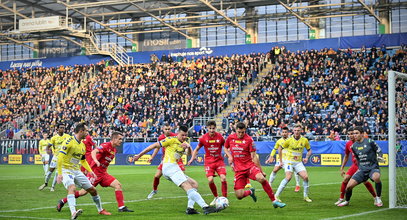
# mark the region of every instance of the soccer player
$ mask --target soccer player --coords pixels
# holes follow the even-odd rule
[[[285,128],[282,128],[282,136],[276,143],[269,157],[269,159],[265,161],[266,164],[273,163],[275,160],[274,156],[279,147],[283,145],[286,140],[288,139],[289,134],[289,130],[287,127],[283,127]],[[280,165],[280,161],[277,161],[273,170],[271,174],[270,173],[269,182],[271,186],[277,174],[277,172],[283,167]],[[297,192],[301,191],[300,190],[300,181],[299,176],[296,172],[295,174],[296,186],[294,191]]]
[[[265,178],[265,174],[262,170],[256,151],[253,140],[250,136],[246,134],[246,125],[242,122],[238,122],[236,125],[236,132],[232,134],[226,139],[225,146],[225,152],[228,156],[228,161],[230,165],[231,165],[235,172],[235,181],[234,188],[236,197],[240,200],[250,195],[255,202],[257,201],[257,197],[255,195],[255,190],[252,188],[245,190],[245,186],[248,178],[255,180],[262,184],[263,189],[267,193],[275,208],[279,207],[282,208],[286,206],[286,204],[280,202],[275,199],[273,192],[271,187]]]
[[[107,173],[107,169],[111,162],[114,158],[116,153],[116,148],[122,145],[123,139],[123,135],[115,130],[111,136],[111,141],[109,142],[103,143],[97,148],[91,151],[91,168],[98,177],[92,181],[92,177],[89,173],[87,178],[91,179],[91,184],[95,187],[100,184],[103,187],[111,187],[115,189],[115,195],[118,206],[118,212],[133,212],[133,210],[128,209],[124,204],[124,199],[121,184],[116,178],[112,176]],[[57,211],[60,212],[62,208],[65,204],[67,202],[67,198],[62,198],[58,203],[57,207]],[[79,191],[75,191],[75,198],[86,195],[88,193],[84,188]],[[88,159],[85,160],[89,161]]]
[[[85,157],[89,165],[91,165],[93,161],[92,158],[91,153],[93,150],[94,146],[96,146],[96,143],[95,143],[90,135],[87,135],[85,139],[85,140],[81,141],[85,144],[86,150]],[[81,171],[84,172],[85,175],[87,175],[87,172],[85,168],[83,167],[81,167]]]
[[[166,148],[166,152],[163,159],[162,173],[165,178],[172,181],[176,185],[183,189],[187,193],[188,197],[188,206],[185,214],[200,214],[194,208],[194,204],[197,203],[203,210],[205,215],[206,214],[212,213],[220,211],[212,206],[210,206],[204,201],[202,197],[197,191],[197,182],[193,179],[185,175],[184,173],[178,165],[178,161],[182,156],[190,147],[187,135],[188,131],[188,127],[181,125],[179,128],[179,132],[176,137],[168,137],[163,140],[150,145],[137,155],[134,156],[134,160],[136,161],[142,156],[153,149],[162,147]]]
[[[301,137],[302,130],[302,126],[298,124],[294,126],[294,132],[293,136],[286,140],[283,145],[279,147],[279,151],[280,163],[284,168],[286,175],[284,179],[281,182],[276,193],[276,199],[280,200],[279,197],[282,192],[292,177],[293,172],[296,172],[303,180],[303,186],[304,190],[303,194],[305,202],[312,202],[308,195],[309,185],[308,180],[309,182],[307,171],[304,165],[307,163],[310,156],[312,152],[308,139],[302,136]],[[304,159],[302,158],[304,147],[308,151]],[[286,153],[283,158],[283,148]]]
[[[151,199],[158,191],[158,187],[162,173],[162,161],[159,166],[158,165],[157,170],[154,176],[153,185],[153,189],[147,197],[147,199]],[[162,134],[158,137],[158,141],[161,141],[168,137],[178,136],[175,133],[171,132],[171,126],[167,123],[165,123],[162,129],[164,133]],[[155,148],[153,153],[150,159],[149,160],[150,163],[157,154],[159,150],[159,148]],[[182,159],[181,158],[178,162],[178,164],[183,172],[185,169]],[[165,152],[165,148],[162,148],[162,158],[164,158]]]
[[[81,165],[87,170],[90,176],[97,178],[96,174],[91,169],[85,158],[86,147],[82,141],[88,134],[87,128],[84,123],[80,123],[75,126],[74,135],[67,139],[63,145],[58,156],[57,170],[58,174],[57,181],[59,183],[63,183],[68,192],[67,200],[71,213],[71,219],[76,219],[82,214],[83,210],[81,209],[76,210],[76,202],[75,195],[76,185],[84,189],[92,195],[92,198],[95,203],[100,215],[112,215],[102,208],[102,203],[100,197],[97,193],[96,188],[92,185],[88,179],[80,170]]]
[[[65,131],[65,125],[61,123],[59,124],[58,125],[58,129],[57,134],[52,137],[51,140],[53,156],[51,162],[49,166],[49,169],[45,176],[45,182],[37,189],[42,190],[48,185],[48,184],[50,177],[51,179],[52,174],[57,166],[57,161],[58,155],[61,149],[61,147],[65,140],[66,139],[72,137],[68,134],[64,133]],[[54,191],[56,182],[57,173],[56,172],[54,178],[50,191]]]
[[[353,153],[351,147],[355,141],[353,133],[353,128],[349,128],[348,135],[348,136],[350,140],[346,143],[345,148],[345,154],[342,165],[340,169],[341,175],[344,179],[341,186],[341,192],[339,200],[334,204],[337,205],[344,201],[345,190],[348,183],[351,178],[358,170],[357,162]],[[374,189],[371,183],[367,181],[363,183],[365,186],[372,195],[374,199],[374,203],[376,206],[376,194]],[[349,154],[352,154],[352,164],[345,175],[344,167],[347,163],[349,158]]]
[[[227,198],[227,191],[226,170],[224,162],[224,158],[222,156],[222,146],[224,145],[225,141],[223,137],[220,133],[216,132],[216,122],[213,120],[209,120],[206,124],[208,129],[208,133],[204,134],[199,139],[198,145],[193,152],[191,158],[188,163],[189,166],[196,157],[200,148],[203,146],[205,150],[205,161],[204,159],[205,170],[208,181],[209,186],[215,198],[209,205],[214,205],[217,198],[218,194],[216,186],[214,182],[214,176],[216,176],[215,172],[218,174],[221,180],[222,188],[222,196]]]
[[[50,151],[49,147],[52,146],[52,145],[49,139],[48,138],[48,134],[46,133],[43,134],[43,139],[40,140],[39,145],[39,152],[41,155],[41,160],[43,164],[44,174],[45,175],[46,175],[48,170],[49,164],[49,160],[50,156],[49,155]]]
[[[381,200],[382,183],[380,177],[379,161],[383,161],[383,154],[380,147],[372,140],[364,137],[364,131],[362,127],[354,127],[353,133],[355,141],[352,146],[351,149],[356,159],[358,166],[358,170],[352,177],[347,184],[345,192],[346,196],[345,200],[337,205],[341,207],[349,205],[350,200],[352,195],[352,189],[360,183],[368,181],[369,178],[376,183],[375,184],[376,192],[377,196],[375,200],[375,205],[379,207],[383,207],[383,203]]]

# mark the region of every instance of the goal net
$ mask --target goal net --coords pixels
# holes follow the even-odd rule
[[[407,207],[407,186],[406,188],[407,180],[407,74],[394,71],[389,71],[389,76],[388,80],[389,92],[388,96],[389,126],[388,134],[389,136],[389,208],[403,207]]]

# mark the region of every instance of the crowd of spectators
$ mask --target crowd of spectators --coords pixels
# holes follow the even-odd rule
[[[163,123],[168,121],[175,127],[180,124],[192,125],[192,120],[196,117],[212,117],[224,109],[231,100],[236,97],[241,88],[252,81],[264,67],[266,61],[271,61],[275,66],[246,99],[240,100],[227,119],[229,124],[226,134],[231,133],[233,124],[238,121],[247,122],[251,134],[257,136],[279,136],[281,128],[298,123],[303,123],[308,137],[322,136],[329,140],[339,140],[349,126],[357,125],[365,127],[369,135],[383,135],[387,133],[387,71],[391,69],[406,73],[407,53],[405,48],[390,51],[383,46],[379,48],[354,50],[350,49],[340,50],[327,49],[290,52],[284,47],[276,47],[266,54],[234,55],[230,57],[205,57],[190,60],[178,58],[173,59],[152,57],[152,63],[120,67],[102,62],[95,65],[51,68],[40,68],[0,71],[1,80],[0,117],[1,123],[14,122],[17,118],[32,117],[28,132],[22,137],[33,138],[44,132],[52,133],[57,123],[63,122],[69,127],[80,121],[89,122],[92,137],[107,137],[110,130],[122,130],[127,137],[157,137],[160,133],[160,128]],[[72,89],[76,85],[82,85],[82,89],[62,102],[57,102],[58,95]],[[407,85],[400,84],[398,100],[398,104],[405,107]],[[399,127],[406,121],[406,107],[403,111],[398,111],[400,118]],[[96,71],[95,76],[87,80],[86,84],[82,84],[90,71]]]
[[[156,137],[161,133],[160,128],[166,120],[176,127],[180,124],[186,124],[192,126],[193,117],[212,117],[226,107],[229,100],[236,96],[240,87],[244,86],[254,78],[263,67],[266,59],[265,54],[251,54],[249,55],[234,55],[230,57],[204,57],[200,59],[187,60],[185,59],[180,62],[166,59],[162,62],[156,62],[149,64],[139,64],[125,67],[115,66],[109,66],[102,68],[97,74],[96,78],[92,79],[80,92],[70,98],[66,102],[38,118],[34,121],[32,129],[38,132],[58,121],[63,121],[69,126],[79,121],[90,121],[91,135],[95,137],[107,137],[110,130],[122,130],[128,138],[149,137]]]
[[[347,134],[346,129],[351,126],[363,126],[369,135],[387,135],[387,118],[388,114],[387,89],[387,75],[389,69],[407,73],[407,56],[405,48],[388,51],[384,45],[379,49],[372,47],[369,51],[364,48],[357,51],[350,49],[341,50],[325,49],[319,51],[311,50],[292,52],[274,48],[270,52],[275,62],[274,68],[251,93],[248,98],[239,101],[228,118],[230,123],[228,133],[232,132],[231,129],[236,121],[245,121],[256,136],[278,136],[282,127],[298,123],[303,124],[308,137],[318,136],[330,140],[340,140],[339,134]],[[400,89],[406,91],[407,85],[400,85]],[[404,93],[404,106],[406,101],[406,93]],[[401,97],[398,102],[402,103]],[[279,53],[274,53],[277,49]]]

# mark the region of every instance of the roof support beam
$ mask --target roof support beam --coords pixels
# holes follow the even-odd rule
[[[282,6],[299,20],[309,27],[309,28],[313,29],[317,29],[314,27],[302,17],[295,12],[293,11],[291,7],[285,4],[280,0],[277,1],[282,5]]]
[[[141,10],[145,13],[156,19],[158,21],[164,25],[168,27],[174,31],[178,33],[187,38],[191,38],[188,35],[181,31],[177,28],[167,23],[162,19],[155,15],[151,13],[147,10],[142,7],[137,5],[134,3],[130,1],[127,1],[131,4]]]
[[[358,0],[358,2],[372,15],[380,24],[381,20],[379,17],[379,16],[376,15],[373,9],[373,8],[370,7],[365,4],[364,0]]]
[[[206,6],[210,8],[223,17],[228,21],[235,26],[240,29],[247,34],[249,32],[244,28],[237,22],[233,20],[224,13],[223,11],[219,10],[212,5],[208,0],[198,0],[201,2],[206,5]]]
[[[69,5],[62,1],[58,0],[57,2],[64,5],[68,8],[75,11],[80,14],[98,24],[102,26],[108,30],[127,40],[128,40],[132,43],[136,43],[135,42],[124,34],[117,31],[107,26],[103,23],[91,17],[87,14],[78,10],[78,9],[73,8]]]

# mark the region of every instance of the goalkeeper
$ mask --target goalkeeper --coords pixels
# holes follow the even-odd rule
[[[375,205],[379,207],[383,207],[383,202],[381,201],[382,183],[380,179],[379,161],[382,162],[383,160],[383,154],[380,147],[377,144],[377,143],[370,139],[364,138],[363,132],[364,132],[362,127],[355,127],[353,130],[355,141],[351,148],[358,164],[358,171],[353,175],[351,179],[348,183],[345,192],[346,196],[345,200],[337,205],[340,206],[345,206],[349,205],[349,202],[352,195],[352,189],[360,183],[368,181],[369,178],[376,183],[375,185],[377,197],[375,199]]]

